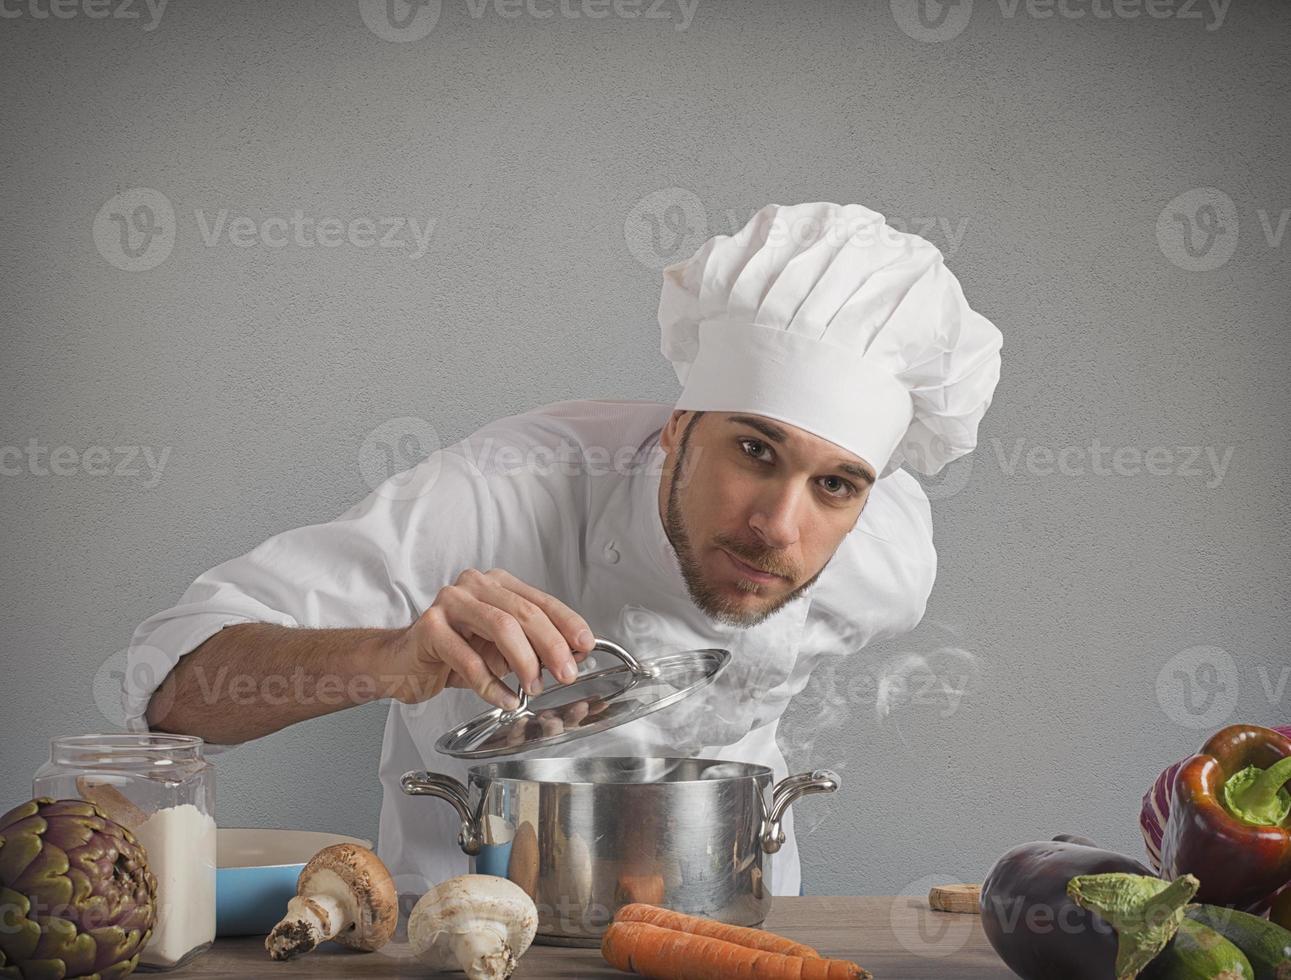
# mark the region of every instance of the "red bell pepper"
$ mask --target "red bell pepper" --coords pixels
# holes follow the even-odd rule
[[[1184,762],[1175,776],[1169,816],[1161,845],[1162,875],[1171,879],[1190,872],[1201,881],[1197,902],[1263,911],[1277,891],[1291,882],[1291,797],[1284,785],[1291,780],[1291,738],[1268,728],[1252,725],[1231,725],[1212,736],[1197,754]]]

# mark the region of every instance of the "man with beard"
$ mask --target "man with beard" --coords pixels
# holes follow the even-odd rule
[[[679,651],[718,647],[731,652],[730,663],[712,684],[668,709],[551,749],[544,754],[714,757],[758,763],[788,774],[775,735],[780,714],[818,661],[912,629],[922,616],[936,571],[927,498],[903,465],[929,475],[972,449],[999,376],[1000,331],[970,308],[938,249],[858,205],[813,204],[763,207],[737,235],[712,238],[690,259],[665,269],[659,312],[663,350],[684,386],[676,403],[565,401],[496,421],[390,480],[333,522],[286,531],[197,578],[176,606],[149,619],[135,632],[124,686],[130,727],[200,735],[216,751],[352,705],[391,698],[380,767],[383,794],[378,851],[393,872],[436,882],[466,870],[454,811],[404,796],[398,778],[414,768],[465,778],[465,764],[436,750],[437,737],[492,706],[515,708],[515,685],[536,696],[547,682],[571,682],[598,637],[618,642],[644,660]],[[790,812],[771,884],[772,894],[799,894],[800,868]]]

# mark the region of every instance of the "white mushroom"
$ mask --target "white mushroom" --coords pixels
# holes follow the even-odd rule
[[[286,915],[266,937],[265,946],[272,960],[285,960],[312,950],[320,943],[329,939],[356,950],[373,952],[391,939],[398,922],[398,899],[395,884],[387,868],[371,850],[354,844],[337,844],[324,848],[314,855],[302,870],[297,882],[297,895],[289,901]]]
[[[515,970],[519,959],[532,943],[537,929],[537,909],[529,895],[512,881],[493,875],[467,874],[449,879],[435,886],[418,901],[409,918],[408,939],[419,960],[435,971],[465,971],[468,980],[507,980]]]

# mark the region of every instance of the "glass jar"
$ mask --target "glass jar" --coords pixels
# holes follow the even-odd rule
[[[151,733],[84,735],[52,739],[50,757],[33,778],[33,797],[76,798],[96,803],[107,816],[131,831],[147,852],[148,866],[157,881],[156,917],[151,937],[140,958],[139,970],[170,970],[185,964],[209,948],[215,937],[216,829],[214,818],[214,768],[203,756],[203,740],[193,736]]]

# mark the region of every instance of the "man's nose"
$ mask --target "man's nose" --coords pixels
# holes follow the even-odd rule
[[[797,542],[799,534],[799,512],[804,503],[804,494],[802,489],[793,485],[784,485],[768,489],[759,499],[749,522],[750,526],[758,535],[764,544],[770,548],[783,549]]]

